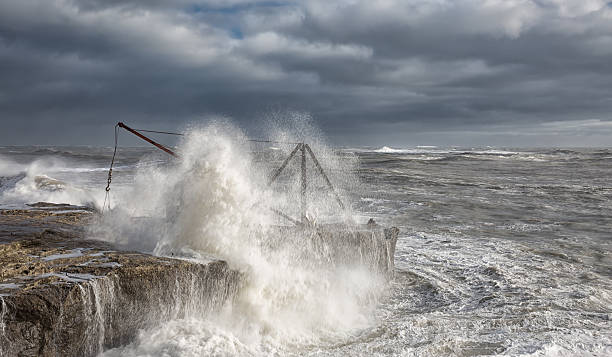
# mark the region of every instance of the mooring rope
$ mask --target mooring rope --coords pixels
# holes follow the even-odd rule
[[[300,144],[296,142],[280,141],[269,140],[255,139],[247,139],[246,141],[252,142],[265,143],[285,144],[289,144],[293,145]],[[141,129],[137,129],[133,128],[133,130],[140,132],[144,132],[161,134],[172,135],[181,136],[185,136],[185,134],[183,133],[160,131]]]
[[[246,141],[252,142],[265,143],[285,144],[289,144],[294,145],[299,144],[298,142],[278,141],[271,140],[253,139],[247,139]],[[163,131],[159,131],[143,129],[137,129],[133,128],[133,130],[140,132],[144,132],[162,134],[180,136],[185,136],[185,134],[183,133],[169,132]]]
[[[159,131],[140,129],[133,129],[133,130],[141,132],[147,132],[154,133],[172,135],[183,136],[186,134],[181,133],[167,132],[163,131]]]
[[[107,183],[107,185],[105,189],[106,193],[105,192],[105,197],[102,209],[103,214],[108,200],[108,206],[109,212],[111,208],[110,197],[110,187],[112,180],[112,173],[113,167],[118,145],[118,132],[119,124],[115,125],[114,145],[114,149],[112,158],[108,174]]]
[[[251,139],[247,139],[247,141],[252,142],[266,143],[285,144],[294,145],[301,144],[296,142],[277,141],[267,140]]]

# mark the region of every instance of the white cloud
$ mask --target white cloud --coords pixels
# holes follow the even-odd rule
[[[599,11],[607,6],[609,0],[537,0],[537,3],[555,9],[558,13],[559,16],[572,18],[573,17],[583,16],[593,12]]]
[[[399,30],[406,30],[418,28],[437,31],[442,30],[454,33],[473,34],[481,34],[493,36],[506,36],[514,38],[533,25],[539,17],[539,8],[530,0],[409,0],[352,1],[332,2],[321,0],[307,1],[306,8],[309,14],[327,30],[332,31],[345,31],[364,32],[381,27],[393,27]]]
[[[366,60],[372,56],[372,50],[364,46],[345,44],[334,44],[327,42],[310,42],[306,40],[287,37],[274,32],[264,32],[251,37],[246,38],[244,46],[248,51],[257,55],[286,55],[297,56],[303,59],[308,60],[326,58],[331,58],[339,60],[351,59]]]
[[[498,74],[507,69],[503,67],[494,68],[480,59],[469,60],[441,61],[432,62],[417,58],[388,61],[383,61],[384,65],[380,69],[377,76],[380,83],[396,84],[409,84],[414,87],[439,85],[463,79],[474,79],[480,77]]]

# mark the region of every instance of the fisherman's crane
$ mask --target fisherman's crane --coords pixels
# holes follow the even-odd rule
[[[301,170],[300,181],[301,185],[300,198],[300,206],[301,216],[299,220],[295,219],[280,211],[272,208],[273,212],[296,225],[306,225],[309,223],[306,216],[307,204],[307,174],[306,170],[307,154],[308,153],[317,170],[323,178],[328,188],[334,195],[334,197],[341,209],[345,210],[345,205],[329,179],[309,145],[303,142],[301,143],[288,143],[297,145],[295,147],[279,168],[275,170],[268,182],[268,186],[272,185],[286,167],[291,160],[299,151],[301,155]],[[185,134],[168,132],[139,129],[134,129],[120,122],[115,125],[115,145],[112,159],[108,175],[105,199],[103,209],[106,205],[112,179],[112,170],[114,163],[117,148],[118,128],[122,128],[170,155],[174,157],[180,157],[174,151],[142,134],[142,132],[148,132],[161,134],[176,135],[181,136]],[[255,142],[278,143],[278,142],[266,140],[248,140]]]

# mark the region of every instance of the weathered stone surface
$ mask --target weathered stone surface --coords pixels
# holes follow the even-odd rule
[[[206,264],[160,257],[134,252],[118,251],[107,243],[83,239],[82,224],[92,216],[86,211],[72,211],[63,206],[62,210],[22,210],[0,211],[0,343],[0,356],[92,356],[104,349],[129,343],[138,331],[168,319],[204,313],[221,305],[233,297],[240,284],[240,273],[230,269],[225,261],[212,261]]]

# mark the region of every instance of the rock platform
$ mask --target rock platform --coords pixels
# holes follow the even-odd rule
[[[105,349],[124,345],[133,340],[139,329],[147,328],[167,319],[203,314],[224,304],[234,296],[240,285],[240,273],[229,268],[226,262],[219,260],[201,263],[118,250],[109,244],[84,238],[84,226],[92,217],[92,212],[85,208],[42,204],[27,210],[0,210],[0,356],[94,356]]]

